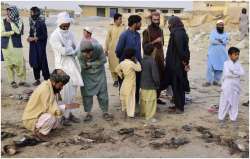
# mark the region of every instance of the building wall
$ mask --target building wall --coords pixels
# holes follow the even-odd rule
[[[83,8],[82,6],[82,12],[83,16],[97,16],[97,10],[96,12],[97,8],[95,7],[84,6]]]
[[[88,6],[80,6],[82,9],[82,15],[85,16],[97,16],[97,8],[105,8],[105,16],[108,17],[110,16],[110,8],[118,8],[118,12],[122,14],[124,13],[124,8],[114,7],[104,7]],[[143,9],[144,11],[144,13],[150,13],[150,9],[148,8],[141,8],[137,7],[139,8],[129,8],[131,11],[130,15],[131,14],[135,14],[136,9]],[[167,8],[164,10],[169,10],[169,12],[163,15],[173,14],[177,14],[178,13],[174,13],[174,8]],[[153,8],[151,9],[156,9],[158,11],[162,14],[161,11],[162,9]],[[180,9],[182,14],[183,10],[183,9]]]

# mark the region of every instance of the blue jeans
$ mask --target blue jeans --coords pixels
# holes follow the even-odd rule
[[[214,81],[219,83],[221,79],[222,75],[222,72],[224,71],[218,70],[214,70],[213,66],[210,64],[208,64],[207,70],[207,74],[206,78],[207,82],[211,83],[211,85],[213,81],[214,83]]]

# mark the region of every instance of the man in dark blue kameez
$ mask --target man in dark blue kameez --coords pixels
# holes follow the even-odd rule
[[[30,11],[31,11],[30,26],[30,31],[29,36],[27,40],[30,44],[29,57],[29,61],[30,65],[33,69],[34,77],[36,81],[32,84],[36,86],[40,84],[40,71],[42,71],[42,74],[45,80],[49,79],[49,74],[50,76],[48,65],[46,53],[47,37],[47,28],[44,20],[40,19],[40,9],[37,7],[32,7]]]
[[[120,62],[124,60],[124,52],[125,48],[131,48],[135,49],[135,56],[137,60],[141,63],[141,58],[142,60],[141,53],[141,39],[138,30],[140,30],[141,24],[141,17],[137,15],[131,15],[128,19],[128,24],[129,28],[120,35],[119,40],[116,47],[116,55],[119,59],[119,63]],[[139,101],[139,97],[140,81],[141,73],[137,71],[136,76],[136,110],[137,114],[139,110],[139,104],[138,106]],[[120,78],[119,81],[120,86],[122,81]]]

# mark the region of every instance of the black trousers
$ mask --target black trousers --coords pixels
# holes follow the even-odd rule
[[[46,64],[42,65],[41,67],[37,68],[33,68],[33,72],[35,80],[40,80],[40,73],[42,70],[42,74],[44,78],[44,80],[48,80],[50,76],[50,74],[49,70],[48,65],[44,65]]]
[[[184,69],[184,89],[186,93],[190,93],[191,89],[190,91],[190,86],[188,78],[188,74]]]
[[[173,92],[174,102],[176,108],[182,111],[184,111],[185,99],[184,81],[184,79],[179,78],[181,77],[175,76],[173,77],[172,78],[172,84],[171,84]]]

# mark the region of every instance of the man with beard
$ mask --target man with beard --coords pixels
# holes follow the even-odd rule
[[[174,102],[175,106],[170,108],[170,112],[173,112],[178,114],[184,112],[185,96],[185,83],[187,79],[186,79],[184,71],[188,71],[190,55],[188,43],[189,39],[183,24],[179,17],[175,16],[172,16],[168,21],[168,25],[170,32],[170,37],[167,50],[166,59],[165,73],[163,74],[165,75],[164,86],[171,86],[173,91]]]
[[[216,26],[216,30],[213,30],[210,35],[209,40],[210,38],[210,45],[208,49],[208,53],[207,70],[207,74],[206,78],[207,82],[202,85],[205,87],[207,87],[213,85],[211,84],[218,86],[220,85],[220,80],[222,75],[224,62],[226,61],[228,57],[226,47],[229,41],[229,37],[227,33],[225,32],[224,31],[224,23],[222,20],[218,20]]]
[[[144,46],[147,44],[151,44],[154,46],[154,50],[151,56],[153,56],[154,59],[157,65],[158,70],[160,79],[161,84],[162,83],[164,76],[164,56],[163,51],[164,39],[163,30],[159,27],[160,23],[160,13],[156,12],[152,12],[151,17],[151,23],[148,27],[148,28],[143,31],[143,40],[142,45]],[[157,91],[157,103],[160,104],[167,104],[159,98],[160,96],[161,90],[162,88],[160,87]]]
[[[57,19],[57,24],[58,26],[53,33],[52,33],[49,41],[53,51],[55,55],[55,68],[57,69],[61,69],[65,72],[71,77],[69,83],[63,88],[62,93],[62,99],[63,103],[68,104],[74,103],[78,87],[83,86],[83,82],[80,71],[80,67],[78,63],[76,58],[77,52],[75,39],[73,34],[69,29],[72,20],[67,12],[62,12],[58,14]],[[67,126],[71,125],[70,122],[76,123],[80,123],[80,119],[79,119],[73,115],[73,110],[68,109],[70,110],[65,111],[64,114],[65,119],[63,123],[63,125]]]
[[[29,36],[27,40],[30,44],[29,57],[29,61],[30,65],[33,69],[34,77],[36,81],[32,85],[36,86],[40,84],[40,72],[41,70],[45,81],[46,80],[49,79],[49,71],[46,53],[47,37],[47,28],[45,23],[40,17],[40,9],[37,7],[32,7],[30,10],[31,17],[30,20],[30,29]]]
[[[114,87],[118,87],[119,83],[118,82],[118,76],[115,72],[115,68],[118,66],[119,62],[119,61],[115,53],[116,46],[118,41],[119,37],[121,34],[125,29],[124,25],[122,23],[122,15],[118,13],[117,12],[114,16],[114,24],[111,24],[111,25],[109,29],[106,37],[105,46],[105,52],[106,56],[108,56],[109,67],[112,77],[114,81],[113,85]]]
[[[124,60],[124,56],[125,54],[124,52],[125,48],[130,48],[135,49],[135,57],[137,60],[137,61],[141,63],[141,58],[142,60],[141,53],[141,40],[139,32],[138,34],[138,30],[140,30],[141,26],[141,17],[138,15],[130,15],[128,19],[128,24],[129,28],[120,35],[119,40],[116,47],[116,56],[118,57],[119,61],[120,62]],[[140,80],[141,72],[136,72],[136,103],[137,107],[136,108],[138,113],[139,109],[139,98]],[[121,87],[121,83],[122,81],[120,78],[119,80],[119,84]]]
[[[42,140],[48,140],[47,136],[52,129],[55,129],[59,127],[63,111],[70,109],[79,108],[79,104],[74,103],[61,105],[58,105],[58,101],[56,97],[67,83],[69,82],[70,78],[63,70],[57,69],[52,72],[52,73],[50,77],[51,78],[46,81],[42,82],[36,89],[31,96],[24,110],[23,117],[22,115],[23,124],[25,128],[32,131],[35,136]]]

